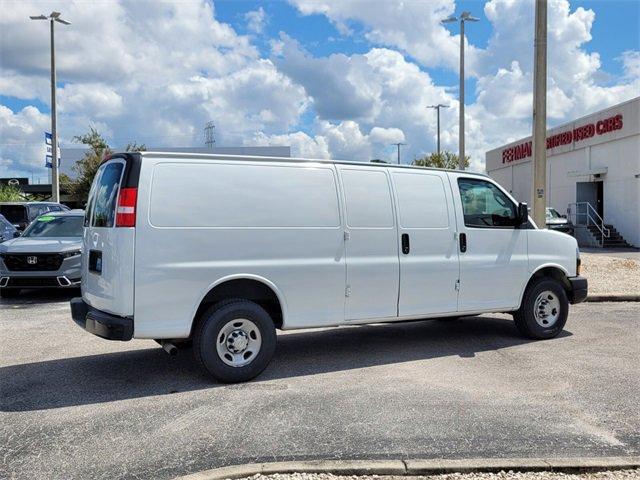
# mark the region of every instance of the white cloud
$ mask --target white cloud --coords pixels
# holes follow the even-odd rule
[[[63,16],[73,23],[69,26],[56,25],[56,44],[58,72],[58,121],[61,144],[69,144],[73,136],[85,132],[90,124],[97,125],[113,146],[121,146],[132,140],[158,146],[202,144],[202,127],[209,120],[215,121],[218,144],[239,144],[257,131],[274,132],[286,131],[296,123],[308,103],[304,90],[279,71],[270,60],[261,58],[248,37],[237,34],[230,26],[215,20],[213,4],[205,0],[167,3],[115,0],[107,2],[82,2],[65,4]],[[0,18],[0,94],[49,104],[48,24],[29,20],[28,15],[51,10],[51,5],[32,2],[2,2],[3,14]],[[13,169],[25,164],[28,153],[20,154],[14,149],[2,153],[4,158],[14,158]],[[6,123],[0,126],[0,143],[7,143]],[[40,137],[43,128],[31,118]],[[30,120],[22,115],[23,122]]]
[[[18,112],[14,111],[0,104],[0,164],[3,168],[2,176],[8,175],[19,166],[26,172],[43,167],[45,160],[44,130],[50,130],[50,123],[49,116],[42,114],[36,107],[28,106]]]
[[[367,162],[375,157],[376,146],[389,144],[388,142],[404,140],[404,134],[400,129],[375,127],[367,134],[363,133],[359,124],[353,121],[348,120],[336,124],[326,121],[321,121],[315,126],[316,133],[312,136],[303,132],[268,135],[263,132],[259,132],[250,140],[244,143],[248,145],[288,145],[292,147],[293,155],[297,157],[327,159],[325,158],[343,159]]]
[[[426,2],[349,2],[334,0],[290,0],[303,15],[323,14],[345,35],[363,35],[371,45],[360,53],[314,56],[286,33],[271,41],[270,58],[262,58],[252,41],[264,31],[268,16],[262,7],[244,15],[250,35],[241,35],[215,18],[215,6],[207,0],[166,3],[116,0],[65,4],[63,14],[73,25],[57,27],[59,125],[63,145],[93,124],[117,147],[133,140],[157,146],[202,144],[202,128],[209,119],[215,121],[218,144],[290,144],[295,156],[368,160],[375,157],[395,160],[394,142],[408,143],[402,152],[404,162],[435,150],[436,130],[435,112],[425,107],[440,102],[451,106],[441,112],[441,148],[458,151],[458,106],[455,88],[436,84],[428,71],[438,65],[457,73],[459,39],[438,23],[440,19],[458,11],[453,0]],[[483,168],[485,150],[530,133],[533,44],[533,1],[491,0],[484,7],[493,31],[485,49],[473,45],[473,26],[468,30],[467,73],[476,79],[475,101],[466,108],[466,142],[474,170]],[[552,125],[636,96],[640,88],[640,52],[633,50],[620,54],[624,74],[605,83],[599,54],[588,47],[596,14],[581,7],[572,10],[567,0],[549,0],[549,75],[548,120]],[[48,30],[46,22],[29,22],[28,15],[51,10],[50,3],[0,1],[0,95],[49,104]],[[42,163],[42,130],[48,130],[49,118],[34,107],[15,109],[0,109],[0,157],[3,169],[22,170]]]
[[[623,63],[623,68],[625,73],[624,78],[631,81],[636,80],[640,77],[640,51],[636,50],[630,50],[623,52],[620,58]]]
[[[314,0],[289,0],[303,15],[322,14],[332,21],[342,35],[350,35],[354,32],[350,25],[354,23],[363,25],[365,38],[375,44],[397,48],[420,61],[424,65],[431,66],[446,65],[456,69],[458,61],[459,35],[452,35],[440,22],[455,12],[455,0],[433,0],[428,2],[398,1],[365,2],[361,1],[325,0],[321,2]],[[474,46],[469,46],[469,55],[473,56]]]
[[[267,16],[265,11],[261,6],[256,10],[250,11],[245,13],[244,17],[247,22],[247,26],[248,30],[254,33],[259,34],[263,33],[265,27],[267,22]]]
[[[442,133],[443,145],[447,148],[452,148],[457,140],[456,118],[457,102],[446,89],[435,85],[429,75],[407,60],[397,51],[381,48],[374,48],[364,54],[345,55],[335,54],[320,58],[314,57],[304,50],[300,44],[284,34],[273,46],[277,55],[275,62],[279,69],[303,87],[309,96],[317,116],[314,126],[315,136],[305,136],[299,140],[328,146],[330,154],[339,158],[369,159],[373,157],[388,158],[396,153],[390,144],[400,141],[410,143],[403,151],[403,161],[408,162],[435,149],[436,125],[434,114],[425,106],[436,103],[450,104],[452,108],[442,114]]]

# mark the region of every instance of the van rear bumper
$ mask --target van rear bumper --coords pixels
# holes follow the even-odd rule
[[[580,303],[586,300],[588,292],[588,283],[586,278],[578,276],[576,277],[572,277],[568,279],[570,284],[570,289],[568,293],[569,301],[572,304]]]
[[[77,297],[70,300],[72,317],[76,324],[88,332],[100,337],[111,340],[128,341],[133,337],[134,326],[134,322],[132,318],[116,316],[96,309],[87,304],[81,297]]]

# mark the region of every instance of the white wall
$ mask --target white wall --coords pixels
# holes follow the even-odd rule
[[[576,201],[576,182],[596,181],[595,177],[588,173],[606,169],[606,173],[600,177],[604,183],[604,220],[615,227],[629,243],[640,247],[640,178],[635,176],[640,174],[640,97],[547,131],[548,137],[619,114],[623,115],[623,128],[618,130],[547,150],[547,204],[562,213],[566,212],[568,204]],[[511,192],[516,199],[532,203],[532,167],[531,156],[503,164],[502,153],[506,148],[529,141],[528,137],[487,152],[486,157],[487,173]]]
[[[628,242],[636,246],[640,246],[640,179],[634,175],[640,175],[640,135],[608,143],[591,147],[591,165],[607,165],[608,170],[604,178],[604,218],[607,223],[612,223]]]

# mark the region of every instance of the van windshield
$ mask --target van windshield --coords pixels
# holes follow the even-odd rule
[[[24,205],[0,205],[0,212],[7,220],[13,224],[17,224],[23,222],[28,222],[27,211]]]
[[[79,216],[61,216],[43,215],[30,224],[22,236],[25,237],[82,237],[83,231],[83,217]]]

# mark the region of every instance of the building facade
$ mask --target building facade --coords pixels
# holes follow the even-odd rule
[[[586,212],[585,202],[589,203],[607,225],[612,225],[627,242],[635,246],[640,246],[640,97],[631,100],[548,130],[547,135],[547,184],[546,195],[547,205],[567,214],[576,222],[576,212]],[[487,173],[509,191],[516,199],[532,204],[532,151],[531,136],[486,152],[486,165]],[[574,204],[581,202],[580,207]]]

